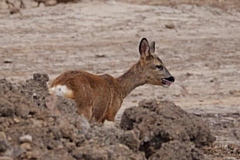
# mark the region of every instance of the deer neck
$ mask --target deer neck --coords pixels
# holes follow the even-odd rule
[[[137,87],[145,84],[146,82],[142,75],[143,74],[143,70],[140,64],[140,62],[134,64],[129,70],[119,77],[117,79],[122,89],[122,94],[124,99],[132,90],[133,90]]]

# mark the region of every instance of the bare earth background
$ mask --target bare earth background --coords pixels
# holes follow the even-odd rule
[[[32,2],[27,5],[27,9],[22,9],[20,14],[10,15],[7,9],[0,9],[0,79],[5,78],[10,81],[20,83],[31,77],[33,73],[47,73],[51,80],[64,71],[71,69],[79,69],[98,74],[107,73],[117,77],[126,71],[139,58],[138,45],[141,38],[145,37],[156,42],[156,51],[176,80],[174,84],[168,89],[156,86],[145,85],[134,90],[125,100],[116,118],[118,123],[124,109],[134,106],[142,99],[170,100],[185,110],[199,114],[210,114],[214,115],[240,112],[240,85],[239,81],[240,69],[240,12],[232,6],[239,5],[239,1],[228,1],[229,9],[221,0],[220,8],[202,4],[195,5],[171,3],[160,6],[158,1],[122,1],[86,1],[78,3],[60,4],[53,7],[45,7],[41,4],[39,8],[28,7],[37,4]],[[217,137],[218,143],[232,143],[240,145],[240,137],[233,136],[232,130],[228,129],[224,131],[232,136],[231,138]],[[231,117],[227,117],[226,121],[237,121]],[[239,134],[239,128],[235,128]]]

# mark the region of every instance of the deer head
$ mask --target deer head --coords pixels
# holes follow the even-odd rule
[[[160,58],[155,54],[154,55],[155,49],[155,44],[154,40],[149,46],[148,40],[145,38],[143,38],[140,43],[139,46],[140,59],[139,61],[142,68],[142,73],[141,78],[144,78],[146,83],[148,84],[159,85],[165,87],[169,87],[175,80],[175,79],[170,73],[165,66]]]

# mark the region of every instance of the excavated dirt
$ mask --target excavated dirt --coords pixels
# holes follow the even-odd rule
[[[92,2],[88,0],[74,1],[79,3],[57,4],[61,1],[51,0],[42,0],[38,8],[38,1],[23,0],[26,9],[20,7],[20,0],[8,0],[13,6],[8,7],[5,0],[0,0],[0,125],[0,160],[23,159],[155,159],[165,158],[170,159],[192,159],[235,160],[240,159],[240,87],[239,83],[240,67],[239,61],[240,57],[240,23],[239,0],[220,1],[216,0],[193,1],[187,0],[172,1],[114,0],[105,1],[101,0]],[[163,61],[176,80],[174,84],[168,89],[156,86],[145,85],[134,90],[125,100],[116,118],[116,126],[108,125],[90,124],[84,119],[76,114],[74,102],[61,98],[55,98],[48,95],[46,82],[51,80],[61,73],[69,69],[81,69],[97,74],[107,73],[117,77],[127,70],[134,63],[138,60],[138,43],[143,36],[156,42],[156,52]],[[57,5],[50,7],[45,7],[45,5]]]
[[[194,115],[189,114],[173,103],[165,101],[159,102],[155,100],[143,101],[136,107],[126,109],[123,115],[121,122],[120,127],[97,124],[90,124],[83,118],[77,114],[74,104],[71,100],[63,99],[59,97],[54,105],[48,105],[55,101],[48,95],[46,83],[49,77],[45,74],[34,74],[33,78],[18,86],[9,82],[4,79],[1,80],[1,108],[0,112],[1,116],[0,121],[0,155],[4,157],[10,157],[14,159],[85,159],[87,160],[92,159],[96,160],[101,159],[178,159],[178,157],[183,157],[180,159],[196,159],[200,160],[204,159],[203,147],[211,145],[215,140],[208,127],[204,122]]]
[[[147,158],[152,159],[180,159],[177,157],[181,157],[181,159],[204,159],[195,147],[200,147],[211,144],[215,141],[215,137],[212,136],[209,129],[205,123],[194,116],[188,114],[183,110],[175,105],[171,102],[161,101],[163,102],[151,101],[143,101],[139,103],[139,107],[130,108],[126,109],[123,115],[120,126],[125,130],[132,130],[139,135],[140,146],[140,150],[144,151]]]
[[[1,102],[0,143],[0,156],[11,157],[14,159],[40,159],[44,160],[49,159],[64,159],[68,160],[73,159],[122,159],[127,157],[135,159],[144,159],[144,154],[137,150],[133,151],[124,145],[124,140],[119,141],[123,134],[121,129],[114,127],[104,127],[99,124],[89,124],[87,120],[77,115],[73,102],[69,100],[59,98],[57,101],[57,105],[49,108],[49,104],[53,101],[49,97],[46,86],[47,75],[34,74],[33,79],[27,80],[24,84],[17,86],[5,80],[1,80]]]

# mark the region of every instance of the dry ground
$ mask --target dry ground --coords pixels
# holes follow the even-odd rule
[[[239,83],[240,67],[240,12],[234,9],[221,9],[207,6],[185,5],[164,6],[140,4],[111,1],[105,2],[88,2],[68,4],[62,4],[52,7],[29,8],[21,10],[21,14],[9,15],[8,10],[1,10],[0,15],[0,78],[5,78],[13,82],[21,82],[31,77],[34,72],[43,72],[48,74],[51,79],[63,72],[70,69],[81,69],[98,74],[107,73],[118,77],[139,59],[138,44],[141,38],[145,37],[156,42],[156,51],[177,81],[168,89],[156,86],[145,85],[134,90],[125,100],[117,117],[118,122],[124,109],[135,105],[142,99],[170,100],[190,112],[203,115],[212,114],[207,120],[214,116],[240,113],[240,87]],[[221,143],[231,143],[240,144],[240,137],[225,138],[220,136],[216,139]],[[227,115],[225,121],[236,122],[235,118]],[[232,128],[224,131],[232,135]],[[175,25],[171,30],[166,25]],[[220,126],[221,131],[225,126]]]

